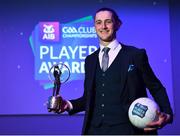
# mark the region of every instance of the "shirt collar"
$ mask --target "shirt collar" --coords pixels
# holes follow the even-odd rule
[[[121,45],[117,40],[116,38],[114,41],[113,39],[112,43],[111,41],[107,47],[114,50],[120,45],[121,47]],[[100,51],[102,51],[104,47],[104,46],[100,44]]]

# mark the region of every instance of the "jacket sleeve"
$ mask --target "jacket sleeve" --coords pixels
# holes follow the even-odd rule
[[[142,74],[143,79],[146,86],[150,92],[154,99],[156,101],[160,108],[161,112],[163,112],[169,114],[173,117],[173,114],[172,110],[167,93],[165,87],[161,84],[160,80],[156,77],[148,61],[148,58],[145,50],[143,49],[141,49],[137,56],[136,55],[138,65],[140,70]],[[172,123],[173,118],[171,120]]]
[[[86,87],[87,79],[86,73],[87,69],[87,57],[85,60],[85,72],[84,87],[84,92],[82,97],[81,95],[81,97],[77,99],[71,100],[70,101],[73,107],[73,109],[69,111],[69,115],[76,114],[74,113],[80,112],[85,110],[87,98],[87,93],[86,89],[87,91]]]

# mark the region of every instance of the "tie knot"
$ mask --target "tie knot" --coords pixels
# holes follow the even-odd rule
[[[108,53],[110,49],[111,48],[105,47],[104,46],[103,50],[105,54],[109,54]]]

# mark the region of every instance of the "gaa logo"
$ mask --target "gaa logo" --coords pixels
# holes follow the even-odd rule
[[[58,42],[59,40],[59,34],[60,36],[59,31],[59,22],[40,22],[39,25],[39,29],[40,35],[39,33],[40,38],[39,36],[41,42],[50,41],[54,42]]]
[[[132,111],[132,115],[136,115],[140,117],[141,118],[143,118],[145,115],[148,109],[149,108],[145,105],[139,104],[141,103],[136,103],[134,106],[133,110]]]

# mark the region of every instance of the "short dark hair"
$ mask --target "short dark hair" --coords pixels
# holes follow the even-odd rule
[[[107,11],[111,12],[113,17],[115,21],[120,23],[121,25],[122,23],[122,22],[119,18],[117,14],[113,9],[105,7],[99,9],[95,12],[94,16],[94,20],[95,20],[96,14],[101,11]]]

